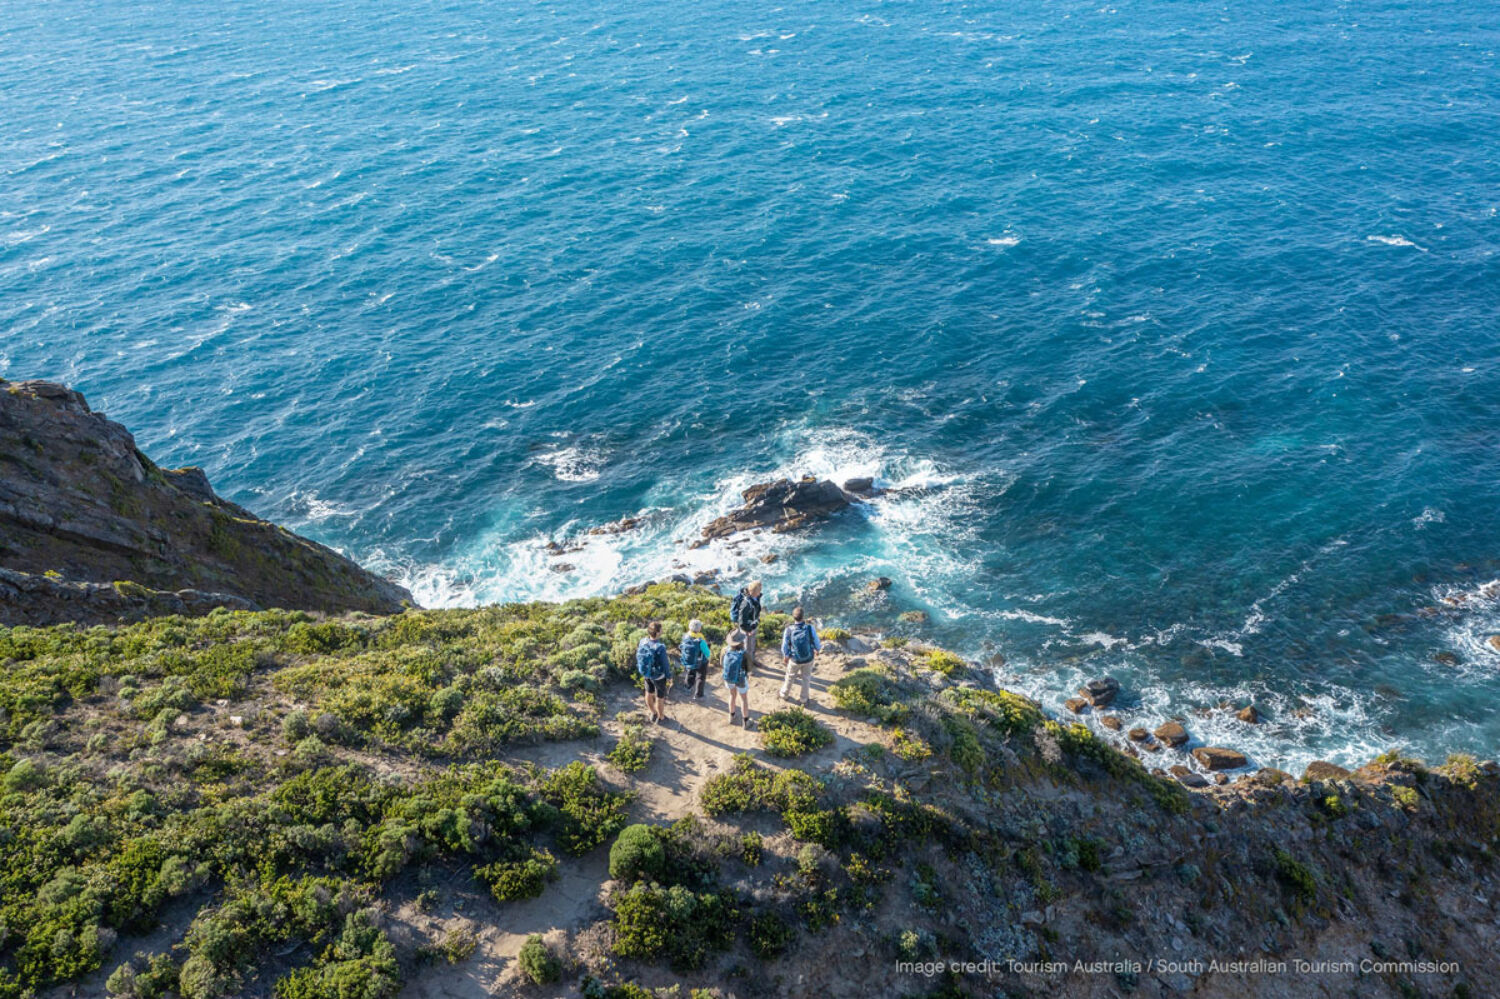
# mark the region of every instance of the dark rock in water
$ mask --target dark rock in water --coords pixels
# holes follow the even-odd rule
[[[889,589],[892,585],[892,580],[888,577],[882,577],[871,580],[867,583],[865,588],[867,592],[873,593]]]
[[[688,586],[694,585],[694,578],[684,573],[678,573],[670,576],[670,582]]]
[[[1135,742],[1145,742],[1150,738],[1150,734],[1145,728],[1135,727],[1130,730],[1127,734],[1129,739]]]
[[[138,449],[129,430],[91,410],[83,396],[59,384],[38,382],[0,382],[0,568],[9,571],[0,592],[0,624],[111,623],[164,613],[202,614],[218,606],[245,609],[273,607],[330,612],[397,613],[412,601],[406,589],[370,573],[330,549],[295,535],[216,495],[201,468],[161,469]]]
[[[1347,778],[1351,776],[1351,771],[1345,768],[1326,761],[1314,761],[1309,763],[1304,772],[1304,778],[1311,781],[1322,781]]]
[[[901,613],[898,617],[898,620],[904,623],[917,624],[919,625],[929,623],[930,617],[927,612],[919,610],[912,610]]]
[[[857,477],[844,481],[843,488],[847,493],[862,495],[876,495],[877,491],[872,477]]]
[[[641,522],[639,518],[631,517],[625,517],[618,521],[596,527],[589,530],[589,535],[605,535],[625,533],[638,527]]]
[[[570,563],[555,563],[549,567],[551,572],[558,573],[565,573],[575,571],[576,566]]]
[[[1257,724],[1259,721],[1259,716],[1257,708],[1253,705],[1248,705],[1237,712],[1236,717],[1241,721],[1251,724]]]
[[[703,531],[703,541],[727,537],[738,532],[769,528],[775,533],[783,533],[804,528],[845,508],[857,500],[831,481],[806,477],[796,481],[785,479],[753,486],[743,492],[744,506],[712,522]]]
[[[1457,655],[1448,651],[1439,651],[1433,655],[1434,661],[1442,665],[1451,666],[1459,665],[1459,659]]]
[[[1209,781],[1201,775],[1185,766],[1178,764],[1168,768],[1169,773],[1185,786],[1193,788],[1203,788],[1209,786]]]
[[[1492,635],[1487,639],[1488,644],[1496,651],[1500,653],[1500,634]]]
[[[1188,735],[1184,727],[1176,721],[1169,721],[1156,729],[1154,734],[1157,739],[1166,744],[1173,747],[1180,746],[1188,741]]]
[[[1083,697],[1096,707],[1103,707],[1113,702],[1120,691],[1120,683],[1110,675],[1102,678],[1087,681],[1078,691],[1079,696]]]
[[[759,561],[765,564],[772,564],[778,561],[779,557],[777,553],[773,552],[760,556]]]
[[[622,591],[622,595],[629,596],[642,595],[653,585],[655,585],[655,580],[641,583],[628,587]]]
[[[1117,716],[1111,715],[1107,715],[1100,718],[1101,724],[1106,728],[1113,731],[1119,731],[1122,727],[1122,722]]]
[[[1064,707],[1068,710],[1076,714],[1080,714],[1089,708],[1089,703],[1086,699],[1079,697],[1070,698],[1064,702]]]
[[[1192,751],[1193,757],[1207,769],[1216,771],[1241,768],[1248,765],[1248,761],[1244,754],[1231,749],[1210,746],[1197,748]]]
[[[707,586],[717,581],[720,574],[719,570],[715,569],[695,574],[692,578],[693,585],[703,586]]]

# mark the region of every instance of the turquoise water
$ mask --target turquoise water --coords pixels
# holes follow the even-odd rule
[[[1500,629],[1500,602],[1480,589],[1500,574],[1496,505],[1500,468],[1500,33],[1484,4],[1290,1],[1270,8],[1157,2],[545,3],[64,3],[0,3],[0,375],[73,382],[164,462],[203,464],[222,493],[403,578],[428,606],[606,592],[683,568],[763,575],[775,603],[804,598],[825,621],[890,628],[899,610],[928,610],[927,634],[976,656],[1002,652],[1001,678],[1056,705],[1083,676],[1111,671],[1125,683],[1128,721],[1185,711],[1196,736],[1248,749],[1259,763],[1352,762],[1390,745],[1493,754],[1500,727],[1500,659],[1482,640]],[[859,472],[914,489],[807,535],[689,552],[679,543],[732,503],[735,488],[778,474]],[[1254,697],[1270,720],[1256,731],[1192,711]],[[543,542],[583,537],[572,572],[553,572]],[[853,594],[876,573],[896,580],[888,598],[869,604]],[[589,527],[644,513],[637,533],[590,538]],[[1473,594],[1462,613],[1418,614],[1454,594]]]

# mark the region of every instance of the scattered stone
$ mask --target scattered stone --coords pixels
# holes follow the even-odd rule
[[[759,561],[764,564],[772,564],[778,561],[779,555],[774,552],[770,552],[759,557]]]
[[[650,586],[654,585],[654,581],[649,581],[631,586],[622,591],[622,595],[629,596],[641,595],[645,593]]]
[[[867,592],[873,593],[889,589],[892,585],[892,580],[888,577],[883,576],[872,580],[867,583],[865,588]]]
[[[849,493],[863,495],[873,495],[877,494],[873,477],[857,477],[846,480],[843,485],[843,489]]]
[[[641,519],[633,517],[625,517],[618,521],[593,528],[588,531],[589,535],[605,535],[625,533],[638,527]]]
[[[1102,725],[1106,728],[1112,731],[1119,731],[1122,727],[1122,722],[1117,716],[1111,715],[1105,715],[1100,720]]]
[[[238,728],[243,727],[244,720],[243,716],[237,715],[232,715],[229,719],[232,726]]]
[[[1090,707],[1089,702],[1083,698],[1079,697],[1070,698],[1064,702],[1064,707],[1068,710],[1076,714],[1082,714]]]
[[[1185,786],[1193,788],[1203,788],[1209,786],[1209,781],[1201,775],[1185,766],[1178,764],[1167,769],[1169,773]]]
[[[1169,721],[1158,727],[1154,733],[1155,737],[1162,742],[1174,748],[1185,744],[1188,740],[1188,734],[1183,726],[1179,722]]]
[[[1309,763],[1304,772],[1304,778],[1310,781],[1322,781],[1348,778],[1351,774],[1350,770],[1327,761],[1314,761]]]
[[[1215,773],[1213,776],[1214,783],[1221,786],[1229,784],[1229,778],[1226,774],[1220,773]]]
[[[549,566],[550,570],[555,573],[565,573],[575,571],[576,567],[573,563],[561,562],[563,563],[555,563]]]
[[[1120,683],[1112,676],[1087,681],[1078,691],[1078,694],[1083,697],[1096,707],[1105,706],[1113,702],[1120,690]]]
[[[1500,652],[1500,634],[1492,635],[1487,640],[1489,645],[1498,652]]]
[[[1241,721],[1250,724],[1257,724],[1259,720],[1258,709],[1253,705],[1248,705],[1237,712],[1237,718]]]
[[[923,625],[929,622],[930,617],[927,612],[919,610],[913,610],[904,612],[899,615],[898,620],[904,623]]]
[[[1244,754],[1231,749],[1210,746],[1193,749],[1192,754],[1196,760],[1206,768],[1213,771],[1234,769],[1238,769],[1248,765],[1248,761]]]
[[[1160,752],[1163,747],[1160,743],[1154,742],[1144,745],[1144,747],[1147,751],[1153,753]]]
[[[1257,784],[1269,787],[1276,786],[1293,779],[1292,775],[1282,770],[1275,768],[1266,767],[1261,769],[1249,778]]]
[[[741,532],[769,528],[775,533],[784,533],[804,528],[847,507],[857,500],[834,483],[809,476],[796,481],[785,479],[753,486],[743,491],[744,506],[715,520],[704,529],[702,540],[693,544],[699,548],[708,541],[729,536]]]
[[[1039,927],[1044,925],[1045,921],[1042,911],[1031,910],[1023,913],[1021,917],[1022,924],[1026,926]]]
[[[1145,729],[1140,727],[1136,727],[1129,730],[1128,734],[1128,738],[1135,742],[1146,742],[1150,737],[1150,733]]]
[[[1449,651],[1439,651],[1433,655],[1434,661],[1442,665],[1451,666],[1455,666],[1459,664],[1459,659],[1457,655]]]

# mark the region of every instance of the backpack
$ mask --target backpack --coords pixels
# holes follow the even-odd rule
[[[736,686],[742,685],[746,678],[746,672],[744,664],[745,655],[744,650],[736,649],[726,650],[723,659],[723,677],[726,682]]]
[[[741,614],[747,601],[747,593],[742,589],[733,599],[731,606],[731,619],[737,626],[741,620]]]
[[[699,668],[703,664],[700,660],[702,659],[702,650],[700,639],[690,634],[686,634],[683,638],[680,650],[683,668],[691,670]]]
[[[793,660],[799,664],[808,662],[814,658],[813,632],[812,626],[805,622],[792,624],[788,627],[789,635],[789,644]]]
[[[638,646],[636,657],[637,671],[641,676],[649,678],[654,676],[656,659],[653,644],[649,639],[641,642]]]

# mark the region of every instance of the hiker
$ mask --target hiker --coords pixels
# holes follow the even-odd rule
[[[752,668],[756,664],[757,636],[762,609],[761,598],[763,587],[759,581],[753,581],[748,586],[741,589],[731,604],[731,616],[733,624],[744,634],[746,659]]]
[[[792,613],[793,621],[785,628],[781,647],[785,676],[780,695],[783,700],[789,700],[794,678],[800,674],[801,682],[801,705],[805,707],[809,704],[809,684],[811,671],[817,655],[821,650],[821,641],[813,625],[805,620],[804,607],[796,606]]]
[[[723,679],[729,692],[728,718],[730,725],[734,723],[736,697],[739,700],[743,715],[743,724],[748,728],[749,720],[748,697],[748,681],[750,670],[750,661],[746,652],[746,637],[741,631],[734,631],[728,636],[726,648],[722,656]]]
[[[683,637],[680,649],[681,663],[686,672],[685,683],[693,698],[698,699],[703,698],[706,675],[711,661],[710,646],[702,633],[703,625],[700,619],[691,619],[687,633]]]
[[[664,706],[668,685],[671,675],[671,668],[666,646],[661,640],[662,624],[659,620],[648,623],[647,634],[637,646],[637,669],[644,682],[646,704],[654,725],[665,720]]]

